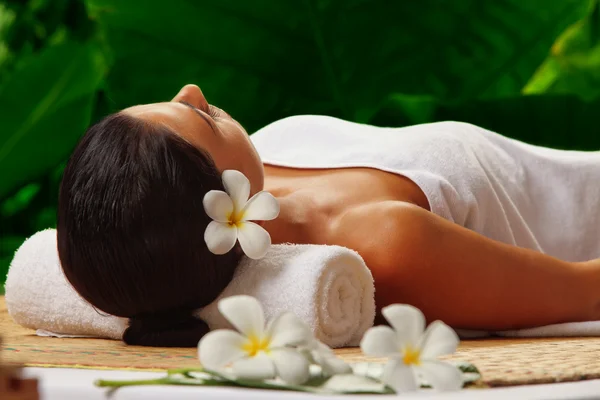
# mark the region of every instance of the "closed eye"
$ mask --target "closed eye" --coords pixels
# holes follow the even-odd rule
[[[210,119],[202,112],[196,107],[187,102],[183,101],[179,101],[179,103],[184,105],[189,108],[202,118],[209,126],[213,132],[214,133],[216,134],[217,130],[217,128],[213,120]],[[211,110],[209,106],[209,111],[212,114]]]

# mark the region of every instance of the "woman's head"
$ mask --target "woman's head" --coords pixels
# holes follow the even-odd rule
[[[224,190],[220,173],[225,169],[238,169],[249,177],[253,193],[261,190],[263,184],[262,165],[243,128],[226,114],[209,116],[206,101],[196,86],[185,86],[173,102],[138,106],[110,115],[88,129],[69,160],[61,183],[57,226],[59,255],[65,275],[79,294],[97,308],[110,314],[130,318],[131,323],[123,338],[129,344],[165,346],[194,346],[208,329],[204,322],[192,317],[192,311],[213,302],[230,281],[241,254],[233,251],[223,255],[214,255],[208,249],[202,236],[210,220],[203,208],[202,199],[209,190]]]
[[[252,193],[262,190],[264,180],[262,163],[244,128],[223,110],[209,104],[200,89],[195,85],[185,85],[171,102],[157,103],[134,106],[121,111],[125,114],[155,124],[162,124],[196,147],[209,153],[219,171],[230,169],[241,171],[250,180]]]

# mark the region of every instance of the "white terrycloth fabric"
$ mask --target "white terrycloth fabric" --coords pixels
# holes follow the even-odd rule
[[[262,303],[268,320],[285,311],[292,311],[309,324],[317,338],[332,347],[358,344],[363,334],[373,323],[375,315],[374,289],[372,276],[361,257],[354,251],[338,246],[296,245],[274,245],[262,260],[243,259],[230,285],[226,288],[221,297],[243,294],[254,296]],[[6,285],[6,302],[9,314],[18,323],[26,327],[39,330],[38,334],[43,336],[78,337],[85,336],[120,339],[127,324],[126,319],[103,315],[95,310],[77,294],[66,280],[60,266],[56,245],[56,230],[48,229],[37,233],[23,243],[16,253],[9,270]],[[213,329],[228,327],[227,323],[217,310],[216,301],[197,312]]]
[[[57,251],[56,230],[48,229],[35,234],[24,242],[17,251],[10,265],[5,286],[5,299],[9,314],[17,323],[31,329],[39,329],[77,336],[92,336],[106,338],[120,338],[127,323],[125,319],[107,316],[103,313],[98,312],[79,296],[68,283],[61,269]]]
[[[263,161],[268,164],[296,168],[324,168],[369,167],[405,176],[415,182],[427,196],[433,213],[497,241],[535,250],[569,261],[584,261],[600,257],[600,215],[598,208],[600,193],[600,151],[590,152],[565,151],[543,148],[523,143],[470,124],[455,122],[441,122],[401,128],[384,128],[354,123],[330,117],[309,115],[289,117],[273,123],[254,133],[251,138]]]
[[[265,258],[257,261],[245,258],[239,267],[231,284],[224,290],[221,297],[243,294],[255,296],[263,305],[269,319],[285,311],[293,312],[309,324],[318,339],[332,347],[341,347],[345,345],[358,345],[364,333],[373,324],[375,313],[373,277],[361,258],[355,251],[339,246],[309,245],[273,245]],[[207,307],[201,311],[200,316],[211,324],[211,328],[228,326],[216,307]]]

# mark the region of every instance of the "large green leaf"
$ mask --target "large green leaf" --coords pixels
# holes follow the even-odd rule
[[[514,138],[533,144],[562,149],[585,150],[600,150],[600,130],[598,126],[598,110],[600,110],[600,98],[587,102],[574,95],[525,96],[493,99],[477,99],[460,103],[444,103],[430,97],[398,95],[391,95],[382,107],[369,122],[377,125],[388,126],[399,126],[444,120],[466,121]]]
[[[87,0],[90,10],[106,29],[108,41],[114,52],[115,63],[108,80],[109,95],[119,108],[137,103],[168,100],[181,85],[191,82],[200,84],[210,101],[223,107],[252,129],[286,115],[301,113],[323,113],[360,121],[368,120],[390,93],[434,96],[444,100],[459,100],[517,95],[547,54],[552,43],[564,28],[583,16],[590,0],[500,0],[492,1],[470,0],[453,1],[435,0],[407,1],[361,0],[305,0],[301,1],[227,0],[204,2],[189,0],[170,0],[167,7],[163,0]]]
[[[69,154],[89,123],[95,92],[104,73],[104,65],[100,51],[91,44],[84,45],[68,41],[62,44],[50,47],[12,74],[10,79],[0,91],[0,199],[17,187],[49,171],[63,160]]]
[[[524,93],[529,94],[552,93],[575,94],[589,100],[600,96],[600,0],[595,0],[590,13],[584,18],[571,26],[561,35],[552,48],[552,52],[524,89]]]

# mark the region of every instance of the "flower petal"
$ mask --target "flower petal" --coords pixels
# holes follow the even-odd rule
[[[327,376],[331,376],[341,374],[345,374],[352,373],[352,369],[349,364],[334,355],[313,351],[313,358],[317,364],[321,366],[323,371]]]
[[[211,221],[205,230],[204,237],[205,242],[209,250],[213,253],[219,255],[225,254],[231,250],[235,244],[238,236],[238,229],[235,225],[231,225],[215,221]]]
[[[234,374],[239,378],[253,380],[257,380],[270,379],[275,377],[275,367],[273,361],[265,353],[261,351],[254,357],[241,359],[233,363],[232,368]]]
[[[271,244],[271,238],[267,231],[255,223],[246,221],[239,224],[237,234],[240,245],[246,256],[252,259],[259,259],[265,256]]]
[[[258,300],[252,296],[244,295],[237,295],[221,299],[218,304],[218,308],[222,315],[237,329],[244,335],[249,338],[263,338],[265,321],[264,314],[262,307]]]
[[[301,384],[307,381],[309,377],[309,364],[307,359],[296,350],[289,348],[280,348],[271,351],[270,356],[274,363],[277,375],[286,382],[292,384]]]
[[[235,331],[223,329],[212,331],[203,336],[198,345],[199,360],[203,367],[210,369],[218,369],[234,361],[244,357],[246,354],[242,348],[243,345],[247,339]]]
[[[396,335],[400,344],[404,345],[417,346],[419,339],[423,332],[425,325],[425,319],[423,314],[418,308],[404,304],[393,304],[382,309],[382,314],[394,329],[396,331]]]
[[[364,335],[360,343],[360,348],[364,354],[372,356],[382,356],[399,355],[400,351],[400,347],[397,342],[396,337],[396,333],[389,326],[377,326],[369,329]]]
[[[232,201],[228,194],[222,191],[216,190],[211,190],[204,195],[203,202],[204,209],[208,216],[215,221],[222,222],[228,222],[230,216],[234,209],[234,206]]]
[[[411,367],[407,366],[400,360],[391,360],[385,365],[382,380],[384,382],[393,388],[398,393],[417,390],[419,386],[416,379],[416,375]]]
[[[332,349],[331,348],[320,341],[314,338],[311,342],[311,348],[316,351],[323,354],[330,355],[334,355],[334,353]]]
[[[255,220],[270,220],[274,219],[279,215],[280,209],[279,203],[275,197],[270,193],[265,191],[262,191],[255,194],[244,206],[242,221]]]
[[[244,174],[236,170],[225,170],[222,174],[222,178],[223,184],[227,193],[231,199],[236,212],[241,211],[248,199],[250,191],[250,183]]]
[[[270,322],[267,329],[267,337],[271,337],[270,344],[271,349],[290,345],[298,345],[308,341],[312,335],[309,327],[298,317],[294,314],[289,312],[281,314]]]
[[[432,359],[440,356],[454,353],[459,345],[460,339],[454,330],[441,321],[438,320],[433,322],[429,325],[421,339],[419,346],[421,350],[421,359]]]
[[[333,376],[320,385],[319,388],[325,390],[330,393],[339,394],[363,394],[367,395],[378,394],[388,394],[389,392],[386,385],[380,381],[364,376],[353,374],[342,374]],[[375,399],[375,396],[361,397],[355,396],[348,399],[355,398],[353,399],[368,398]],[[336,396],[337,397],[326,397],[329,398],[341,398]]]
[[[419,372],[421,373],[427,382],[434,388],[441,391],[457,390],[463,387],[462,373],[457,367],[446,362],[437,360],[433,361],[423,361],[421,365],[417,367]]]

